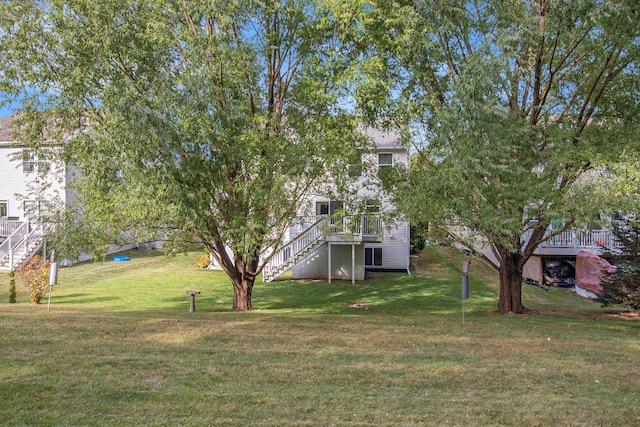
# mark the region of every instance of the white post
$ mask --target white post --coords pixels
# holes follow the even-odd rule
[[[355,284],[355,270],[356,272],[355,263],[355,244],[352,244],[352,284]]]
[[[13,253],[12,238],[10,234],[8,238],[9,254],[9,263],[10,271],[14,271],[14,264]]]
[[[331,283],[331,244],[329,241],[328,246],[328,283]]]

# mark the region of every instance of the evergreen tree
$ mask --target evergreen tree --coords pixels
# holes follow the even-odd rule
[[[636,310],[640,309],[640,221],[636,218],[627,218],[617,223],[614,227],[613,231],[620,244],[621,253],[617,254],[611,255],[611,261],[617,267],[614,272],[606,274],[602,281],[604,290],[599,300],[604,306],[615,305],[620,305],[630,307]]]

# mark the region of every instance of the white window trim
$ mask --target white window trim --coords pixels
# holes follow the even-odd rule
[[[381,152],[379,153],[378,154],[378,168],[388,167],[392,167],[394,164],[394,158],[393,153],[387,152]],[[381,163],[381,156],[383,155],[387,155],[391,157],[391,163]]]
[[[374,268],[379,267],[383,267],[384,265],[384,247],[380,246],[367,246],[369,247],[365,247],[365,267],[370,267]],[[375,264],[375,251],[379,249],[381,253],[381,264]],[[368,249],[371,250],[371,264],[367,264],[366,261],[366,252]]]

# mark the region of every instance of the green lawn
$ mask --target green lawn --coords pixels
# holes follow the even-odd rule
[[[352,425],[507,425],[530,426],[567,425],[640,425],[640,320],[607,315],[599,306],[565,289],[544,290],[529,286],[524,289],[524,304],[542,311],[539,316],[496,316],[497,275],[475,259],[472,265],[471,292],[464,325],[461,320],[460,282],[463,254],[442,247],[429,248],[416,262],[416,274],[376,273],[373,280],[358,283],[281,281],[270,284],[257,283],[253,293],[254,312],[242,313],[231,312],[232,289],[224,273],[195,268],[195,254],[169,258],[153,253],[130,253],[131,262],[85,263],[62,269],[47,313],[47,304],[32,305],[18,280],[18,304],[8,304],[8,277],[0,273],[0,425],[182,425],[186,426],[219,425]],[[187,289],[200,289],[196,313],[188,313]],[[348,303],[367,303],[369,308],[350,308]]]

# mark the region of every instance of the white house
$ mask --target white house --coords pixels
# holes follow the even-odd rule
[[[369,128],[366,132],[371,141],[371,149],[362,155],[362,165],[356,165],[353,172],[358,175],[355,196],[351,195],[350,200],[333,200],[325,194],[317,194],[310,197],[285,237],[285,245],[273,255],[264,272],[264,279],[270,282],[286,271],[292,271],[293,278],[364,280],[367,269],[409,271],[409,222],[388,215],[394,209],[381,192],[377,175],[395,164],[409,164],[408,148],[401,143],[399,135],[393,132],[380,132]],[[45,158],[33,158],[25,148],[13,142],[10,127],[13,119],[9,117],[0,120],[0,269],[16,268],[38,248],[44,233],[36,216],[52,201],[66,205],[71,205],[73,194],[68,188],[74,173],[64,165],[53,163]]]
[[[298,218],[290,228],[286,244],[275,253],[263,272],[263,280],[272,281],[283,273],[290,270],[294,279],[317,279],[364,280],[366,270],[401,270],[410,273],[410,236],[409,221],[390,215],[395,209],[382,192],[377,175],[396,164],[409,165],[409,151],[396,132],[368,129],[364,131],[371,140],[371,148],[362,155],[362,165],[356,165],[354,170],[358,175],[356,196],[347,201],[333,200],[325,194],[312,195]]]
[[[54,200],[66,203],[71,203],[72,194],[69,190],[71,175],[65,166],[57,162],[53,162],[46,158],[37,158],[26,151],[24,147],[14,143],[12,136],[11,126],[14,121],[13,116],[0,119],[0,218],[6,220],[10,218],[21,221],[27,221],[38,211],[34,205],[39,198],[49,202]],[[46,171],[46,175],[38,174]]]
[[[37,158],[29,153],[26,149],[13,141],[11,127],[15,117],[0,118],[0,269],[9,269],[17,266],[31,255],[40,245],[44,231],[39,220],[53,204],[70,204],[72,196],[68,184],[72,176],[63,165],[43,157]]]

